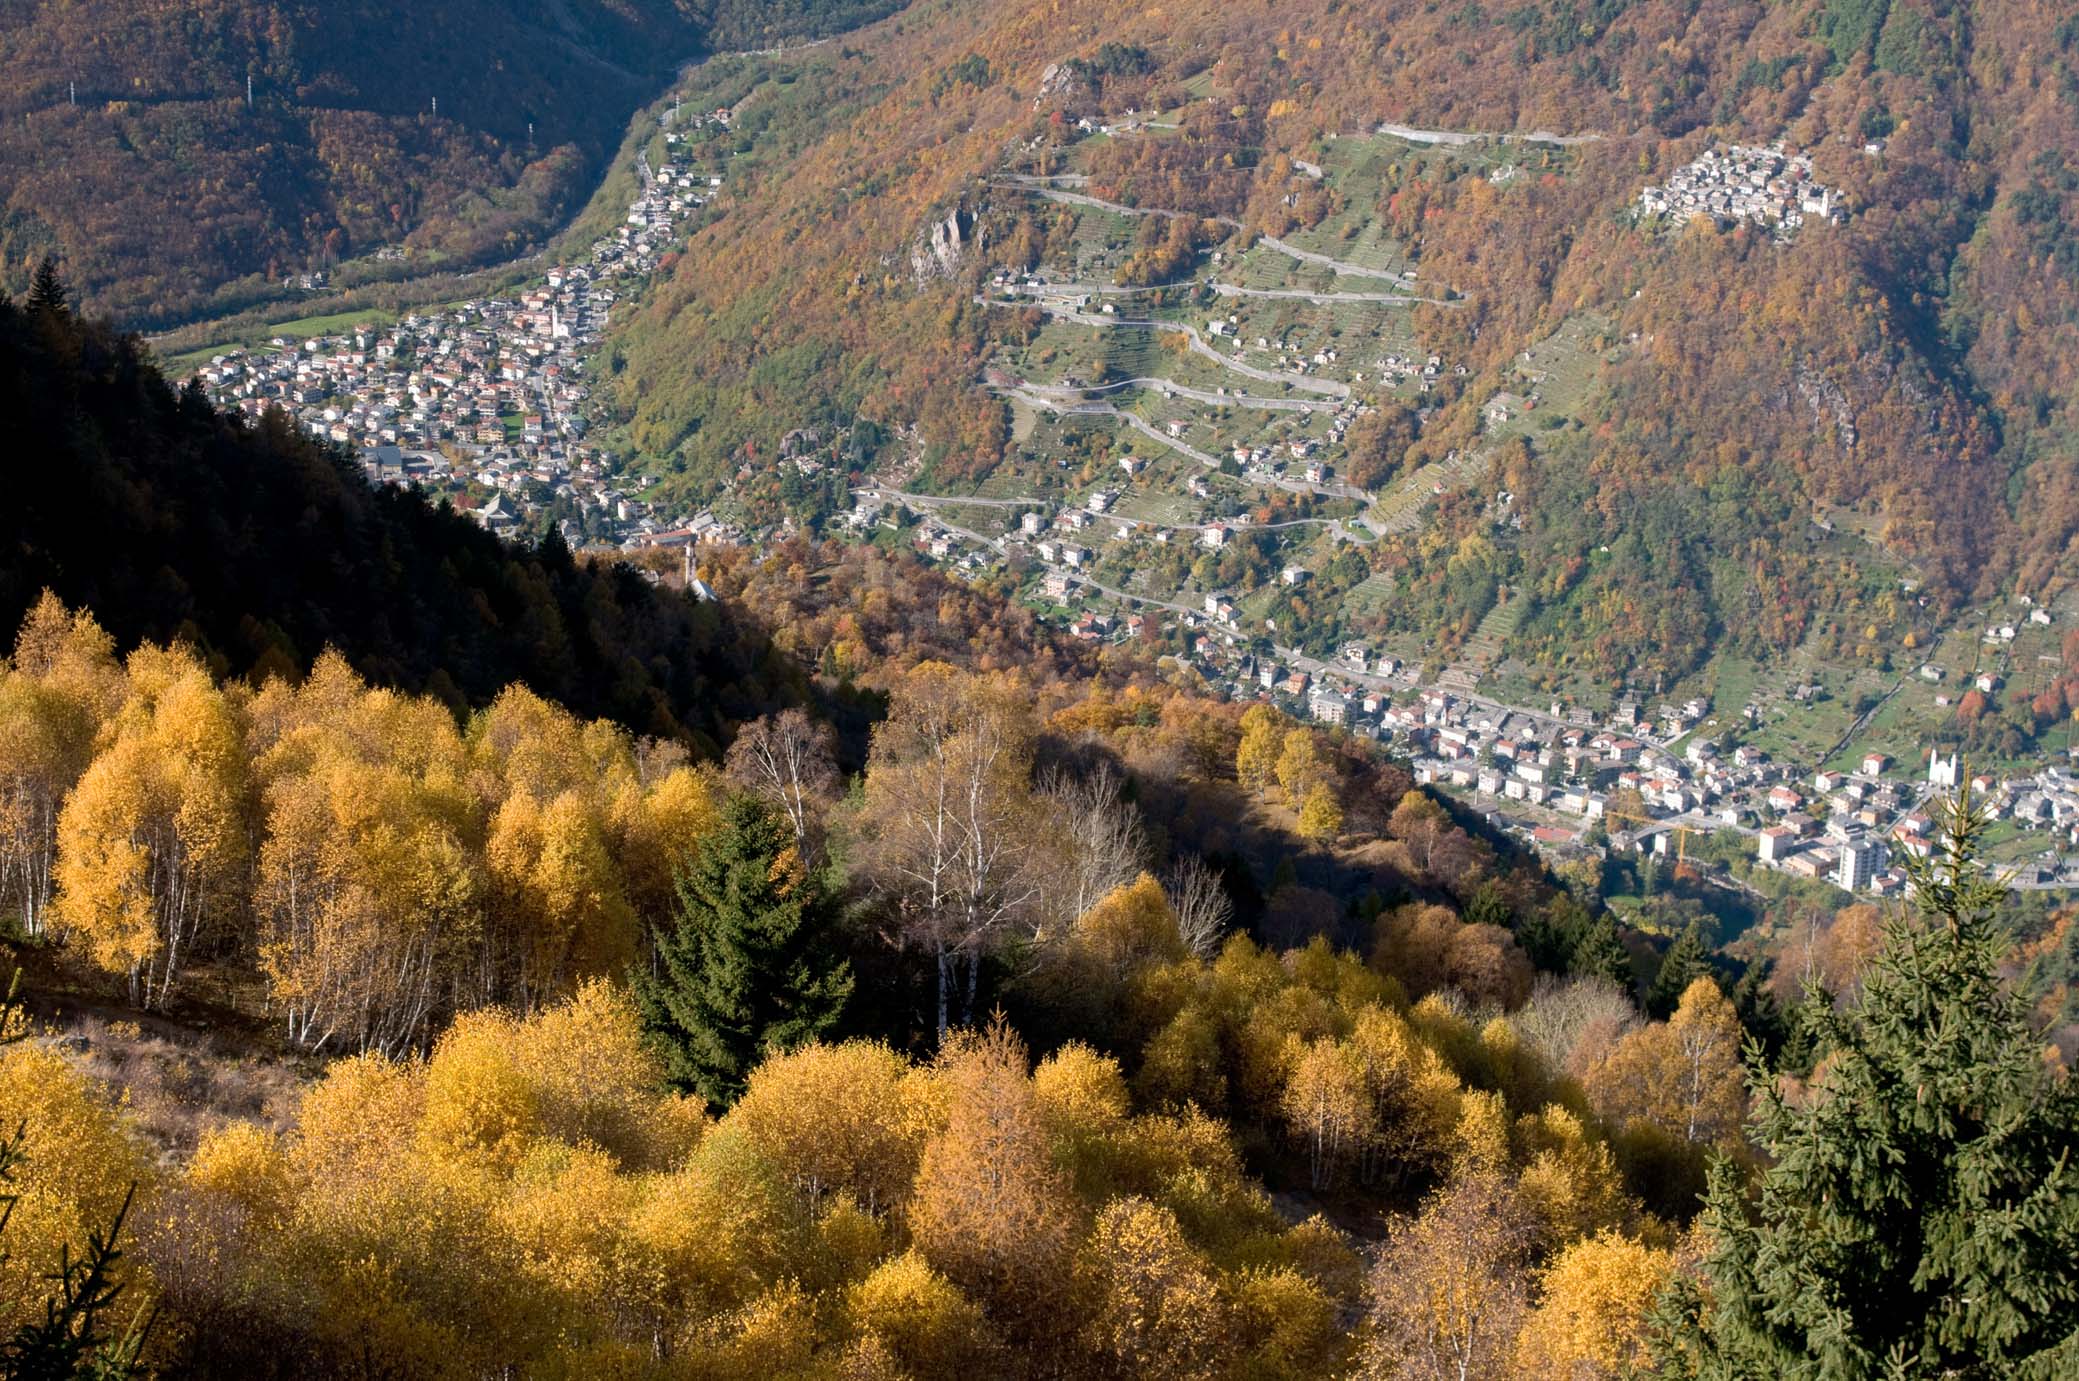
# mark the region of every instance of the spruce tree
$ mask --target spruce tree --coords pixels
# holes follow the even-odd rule
[[[1464,919],[1467,924],[1482,924],[1498,926],[1513,931],[1515,927],[1515,914],[1499,884],[1490,878],[1476,890],[1465,905]]]
[[[62,315],[68,308],[67,293],[53,259],[47,256],[40,261],[34,275],[26,306],[32,311]]]
[[[1781,1007],[1768,985],[1772,965],[1766,961],[1749,964],[1729,995],[1744,1031],[1758,1044],[1767,1060],[1776,1060],[1785,1048],[1789,1037],[1789,1026]]]
[[[1518,945],[1536,969],[1547,972],[1565,972],[1572,947],[1564,926],[1547,911],[1540,911],[1524,919],[1515,932]]]
[[[1712,976],[1708,954],[1697,925],[1693,921],[1670,946],[1646,997],[1646,1008],[1653,1017],[1664,1019],[1672,1014],[1686,991],[1696,978]]]
[[[1612,916],[1602,911],[1586,926],[1575,943],[1569,961],[1569,970],[1576,975],[1606,977],[1619,984],[1628,992],[1633,988],[1634,978],[1631,960],[1619,937]]]
[[[667,1076],[674,1085],[726,1107],[743,1092],[749,1072],[767,1051],[790,1049],[826,1034],[837,1020],[853,985],[849,966],[831,944],[836,908],[821,874],[802,867],[789,823],[753,798],[739,797],[726,804],[721,822],[677,881],[674,925],[656,930],[656,964],[633,974],[633,989],[644,1026],[665,1062]]]
[[[1751,1135],[1767,1168],[1753,1187],[1725,1161],[1714,1167],[1702,1221],[1712,1245],[1697,1280],[1678,1282],[1660,1304],[1652,1349],[1662,1375],[1689,1378],[2054,1378],[2079,1374],[2079,1086],[2047,1067],[2025,1008],[2001,981],[1992,916],[2004,889],[1977,862],[1984,822],[1964,794],[1944,811],[1948,843],[1939,862],[1909,864],[1920,918],[1891,920],[1853,1015],[1807,1001],[1823,1060],[1811,1091],[1793,1101],[1757,1068]]]

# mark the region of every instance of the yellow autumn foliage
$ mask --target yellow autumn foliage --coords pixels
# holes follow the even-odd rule
[[[1644,1360],[1641,1340],[1648,1308],[1673,1271],[1672,1253],[1651,1247],[1609,1228],[1594,1236],[1582,1238],[1563,1249],[1537,1276],[1539,1302],[1531,1311],[1516,1344],[1517,1363],[1526,1375],[1595,1378],[1615,1377]]]

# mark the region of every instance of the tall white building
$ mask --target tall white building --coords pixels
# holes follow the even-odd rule
[[[1852,839],[1841,847],[1835,880],[1845,891],[1856,892],[1864,890],[1885,864],[1884,846],[1878,841],[1865,836]]]

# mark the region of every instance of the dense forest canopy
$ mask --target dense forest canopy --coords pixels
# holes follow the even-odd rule
[[[206,308],[247,305],[281,279],[395,246],[447,267],[514,255],[584,196],[631,113],[656,95],[677,68],[713,49],[752,47],[833,31],[886,11],[876,0],[584,0],[548,6],[488,0],[422,6],[389,0],[135,0],[90,4],[19,0],[0,26],[0,160],[8,173],[0,219],[0,282],[19,289],[42,255],[59,256],[85,299],[135,325],[171,324]]]
[[[753,628],[648,582],[628,566],[579,566],[557,536],[535,546],[506,546],[465,516],[432,506],[414,491],[369,486],[356,463],[273,413],[256,425],[214,411],[195,390],[169,387],[136,342],[71,312],[0,305],[0,391],[19,440],[0,462],[10,496],[0,523],[7,559],[0,571],[0,613],[19,620],[44,590],[101,610],[120,645],[184,637],[224,672],[305,667],[328,646],[350,649],[356,666],[392,685],[433,692],[456,708],[485,703],[514,680],[590,714],[612,715],[643,733],[719,740],[727,723],[787,698],[792,681]]]

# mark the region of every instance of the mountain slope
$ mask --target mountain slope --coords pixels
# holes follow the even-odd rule
[[[482,705],[515,680],[586,715],[612,716],[639,732],[719,742],[735,722],[769,709],[788,681],[759,631],[718,609],[651,586],[629,568],[578,566],[557,538],[533,549],[507,546],[469,520],[403,490],[370,488],[354,464],[274,417],[255,429],[213,411],[197,393],[172,391],[131,340],[61,312],[0,308],[0,397],[14,437],[0,471],[9,499],[0,520],[0,622],[17,622],[46,587],[71,604],[94,606],[120,646],[182,637],[196,643],[221,672],[299,672],[329,645],[380,684],[434,692],[453,706]]]
[[[992,269],[1034,266],[1075,233],[1075,208],[1040,202],[1001,175],[1078,169],[1102,199],[1233,219],[1200,235],[1183,259],[1246,249],[1248,233],[1358,222],[1461,299],[1409,314],[1422,346],[1468,366],[1466,382],[1443,381],[1415,444],[1386,458],[1389,471],[1477,445],[1519,482],[1544,484],[1524,538],[1508,537],[1461,614],[1423,630],[1447,641],[1467,635],[1502,584],[1524,583],[1533,601],[1517,649],[1607,677],[1683,671],[1719,643],[1777,654],[1817,639],[1844,656],[1887,656],[1973,598],[2015,584],[2037,593],[2067,578],[2079,503],[2072,467],[2079,283],[2073,234],[2079,31],[2041,3],[1605,4],[1592,6],[1189,4],[1128,16],[1101,4],[923,5],[802,62],[802,79],[761,89],[792,120],[786,151],[738,182],[731,211],[699,233],[628,335],[621,386],[630,437],[691,487],[714,488],[794,426],[918,422],[923,463],[944,478],[986,475],[1016,451],[1007,410],[981,383],[1031,323],[971,303]],[[1628,214],[1639,190],[1721,143],[1781,140],[1808,151],[1851,215],[1782,244],[1741,231],[1656,234]],[[1297,169],[1384,122],[1449,130],[1593,133],[1548,155],[1543,174],[1498,184],[1470,159],[1453,169],[1402,159],[1390,185],[1325,189]],[[1521,353],[1584,312],[1608,321],[1615,350],[1559,431],[1535,431],[1519,464],[1486,443],[1480,411]],[[1419,620],[1468,563],[1446,564],[1477,524],[1476,512],[1444,542],[1417,532],[1367,554],[1403,594],[1397,618]],[[951,278],[914,276],[911,255],[957,207],[975,230]],[[1132,111],[1162,111],[1174,135],[1082,133]],[[1859,557],[1807,540],[1813,517],[1864,543]]]
[[[402,244],[418,262],[469,262],[509,253],[538,236],[586,187],[631,111],[710,44],[751,45],[837,27],[886,8],[811,0],[564,0],[544,5],[498,0],[417,5],[391,0],[147,0],[117,4],[9,0],[0,31],[0,166],[10,171],[0,223],[0,260],[15,287],[45,252],[57,255],[88,301],[136,325],[161,325],[208,308],[249,304],[285,275],[362,259],[381,246]],[[403,265],[360,263],[360,273],[398,273]]]

